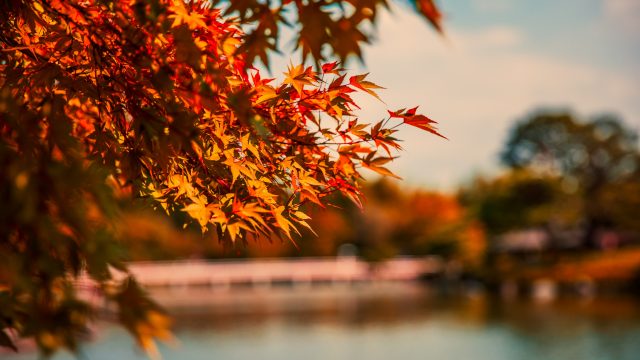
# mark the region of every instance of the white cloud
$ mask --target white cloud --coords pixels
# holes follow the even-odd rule
[[[394,18],[386,16],[381,19],[379,41],[366,52],[367,70],[371,72],[372,80],[388,88],[381,95],[391,109],[419,105],[421,110],[440,122],[440,129],[452,140],[448,142],[412,129],[401,134],[406,152],[390,167],[411,183],[451,188],[475,170],[495,168],[495,159],[513,122],[538,106],[571,108],[585,115],[610,110],[618,110],[628,121],[640,119],[640,107],[637,103],[638,89],[633,79],[613,69],[602,69],[542,54],[522,51],[525,38],[515,28],[495,27],[476,32],[449,30],[448,41],[443,41],[415,16],[396,10]],[[385,107],[373,99],[362,98],[363,114],[373,120],[383,116]]]
[[[622,26],[624,30],[635,32],[640,31],[640,1],[636,0],[603,0],[602,3],[605,17],[614,25]]]
[[[511,27],[501,26],[493,26],[480,32],[461,34],[454,34],[453,41],[459,44],[465,48],[473,47],[478,48],[483,48],[512,47],[521,44],[524,39],[524,35],[517,29]]]

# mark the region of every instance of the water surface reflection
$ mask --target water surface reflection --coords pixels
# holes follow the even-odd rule
[[[234,290],[229,292],[206,289],[166,289],[153,291],[153,295],[173,312],[176,320],[175,332],[180,343],[177,347],[161,347],[165,359],[304,359],[471,359],[478,360],[523,359],[599,359],[634,360],[640,358],[640,304],[632,298],[616,297],[585,299],[563,298],[543,303],[526,300],[504,301],[479,292],[443,292],[415,284],[381,284],[356,286],[325,286],[309,288],[267,288]],[[90,359],[143,359],[123,330],[101,323],[95,341],[85,347],[84,354]],[[17,356],[8,356],[10,360],[35,358],[33,353],[24,353]],[[64,353],[55,359],[71,358]]]

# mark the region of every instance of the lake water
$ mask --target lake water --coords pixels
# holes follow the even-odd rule
[[[354,286],[324,286],[308,288],[269,288],[216,291],[208,289],[172,289],[153,292],[154,296],[171,310],[176,320],[175,329],[177,344],[159,346],[165,360],[232,359],[284,360],[289,359],[319,360],[338,359],[387,360],[391,359],[506,360],[576,359],[583,360],[640,360],[640,302],[631,298],[559,299],[542,303],[529,300],[501,300],[476,291],[450,295],[416,284],[383,284]],[[81,358],[98,360],[125,359],[145,359],[125,331],[106,322],[97,324],[93,341],[83,347]],[[26,349],[16,355],[1,353],[0,357],[9,360],[37,359],[35,352]],[[74,359],[69,353],[59,353],[54,359]]]

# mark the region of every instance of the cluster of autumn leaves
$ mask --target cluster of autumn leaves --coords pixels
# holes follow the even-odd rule
[[[181,1],[163,1],[137,2],[133,7],[127,2],[72,2],[53,1],[18,4],[9,25],[11,32],[3,37],[7,61],[3,67],[3,85],[19,103],[43,115],[42,127],[61,121],[68,122],[74,139],[80,143],[85,156],[106,167],[120,188],[131,188],[134,194],[151,197],[168,211],[184,210],[205,229],[213,223],[233,241],[247,232],[280,233],[290,237],[290,230],[307,224],[298,206],[308,201],[322,205],[322,197],[338,190],[359,203],[360,194],[357,187],[358,167],[363,166],[386,175],[394,175],[382,165],[392,160],[391,151],[400,147],[389,122],[394,119],[437,134],[433,121],[411,109],[389,112],[389,117],[374,124],[363,123],[352,113],[357,106],[349,94],[359,90],[378,97],[374,90],[381,88],[366,79],[366,75],[347,76],[336,62],[324,64],[316,71],[302,65],[290,66],[281,85],[271,85],[274,79],[263,79],[241,50],[247,41],[238,22],[221,20],[220,11]],[[65,159],[65,148],[53,145],[53,150]]]
[[[359,177],[358,167],[363,166],[386,175],[393,175],[382,165],[392,159],[390,149],[399,148],[394,129],[386,126],[389,120],[396,118],[403,122],[437,133],[431,120],[415,113],[415,109],[390,113],[388,118],[375,124],[361,123],[352,113],[357,106],[349,94],[358,90],[378,97],[374,90],[381,87],[366,80],[366,75],[347,76],[336,62],[323,64],[318,71],[302,65],[290,66],[281,85],[272,85],[274,79],[264,79],[258,70],[246,66],[242,54],[237,52],[242,43],[235,35],[241,31],[236,28],[226,28],[210,38],[202,36],[206,11],[196,8],[192,11],[201,15],[183,15],[186,6],[178,1],[174,15],[168,15],[173,29],[186,27],[199,34],[193,41],[201,50],[216,49],[221,56],[204,57],[198,68],[175,60],[169,65],[173,70],[184,66],[184,72],[189,74],[191,91],[178,95],[177,101],[182,102],[199,118],[194,122],[198,136],[191,137],[181,156],[171,156],[168,166],[154,160],[157,149],[153,145],[143,149],[151,152],[138,173],[130,174],[141,180],[140,194],[150,195],[166,209],[185,211],[206,230],[211,224],[231,241],[244,237],[246,233],[279,234],[289,238],[301,226],[308,227],[307,217],[299,207],[306,202],[313,202],[321,206],[326,195],[339,191],[359,203],[360,195],[356,181]],[[202,87],[213,93],[218,102],[211,104],[204,100],[208,94],[198,93]],[[165,137],[173,137],[172,128],[167,127]],[[208,76],[226,70],[210,82]],[[191,40],[174,35],[174,42]],[[132,129],[128,126],[120,132],[126,135]]]
[[[361,55],[360,44],[370,41],[362,26],[374,24],[377,11],[387,4],[384,0],[283,1],[275,3],[250,0],[223,3],[174,0],[111,0],[31,1],[21,0],[0,3],[4,20],[0,24],[0,166],[3,208],[2,212],[0,257],[13,260],[0,266],[0,345],[13,346],[8,332],[35,338],[46,353],[62,346],[75,348],[77,333],[63,331],[43,319],[81,319],[79,327],[89,319],[77,304],[72,279],[86,272],[106,294],[116,300],[136,285],[134,281],[114,284],[111,275],[116,267],[123,272],[118,240],[127,234],[119,226],[130,207],[153,206],[171,213],[184,213],[204,231],[215,230],[224,240],[233,242],[250,234],[291,238],[310,218],[301,206],[309,202],[325,207],[328,194],[340,192],[359,204],[361,196],[358,183],[361,166],[392,176],[384,166],[399,146],[394,134],[398,125],[409,124],[437,134],[433,121],[411,110],[395,111],[379,122],[364,122],[354,116],[353,91],[376,95],[377,86],[364,75],[347,75],[338,63],[326,59]],[[254,65],[257,58],[267,65],[269,51],[278,51],[279,27],[298,23],[296,44],[315,66],[290,65],[281,84],[265,78]],[[152,320],[126,317],[132,313],[121,309],[123,323],[139,324],[129,327],[143,345],[163,331],[138,331]],[[416,9],[439,28],[440,14],[430,1],[416,1]],[[62,285],[63,296],[54,295]]]

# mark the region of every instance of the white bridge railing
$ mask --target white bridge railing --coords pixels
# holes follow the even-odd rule
[[[236,284],[261,284],[284,283],[301,284],[319,282],[403,281],[414,280],[425,275],[440,273],[443,267],[442,261],[437,258],[399,258],[375,264],[371,264],[352,257],[339,257],[335,258],[296,258],[274,259],[230,260],[211,261],[195,260],[148,262],[135,262],[128,265],[130,271],[142,285],[149,287],[160,286],[188,286],[197,285],[228,286]]]

